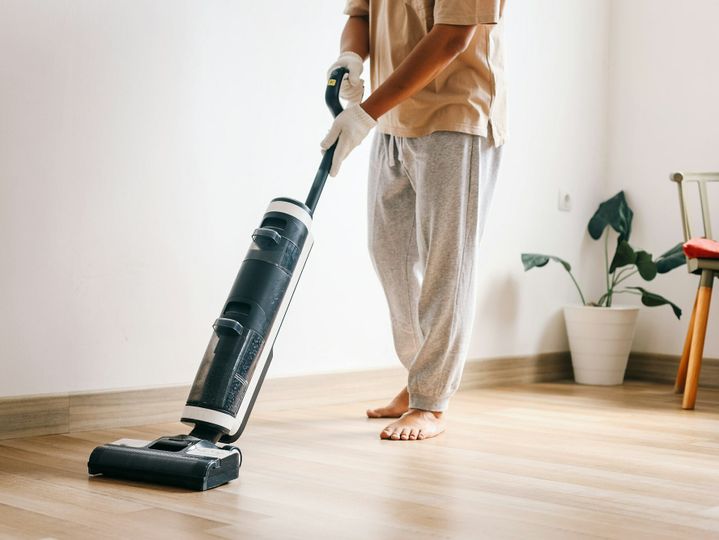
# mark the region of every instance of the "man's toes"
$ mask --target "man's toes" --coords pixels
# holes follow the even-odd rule
[[[409,436],[409,440],[415,440],[417,439],[418,431],[420,431],[416,428],[412,428],[410,431]]]
[[[380,437],[382,439],[389,439],[394,431],[393,427],[388,426],[381,432]]]
[[[419,429],[417,433],[417,439],[420,440],[424,439],[425,437],[425,435],[422,429]]]
[[[401,432],[400,433],[400,439],[403,440],[408,440],[409,438],[409,434],[411,430],[410,428],[403,428]]]
[[[367,417],[370,418],[377,418],[380,416],[379,415],[376,409],[367,409],[366,412]]]
[[[397,429],[393,429],[392,434],[391,432],[390,439],[393,440],[400,440],[400,436],[401,430]]]

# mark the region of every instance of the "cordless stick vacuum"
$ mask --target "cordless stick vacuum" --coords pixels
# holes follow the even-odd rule
[[[240,449],[232,445],[243,432],[271,362],[274,344],[313,243],[310,232],[312,217],[330,170],[336,143],[324,155],[305,203],[287,198],[272,199],[259,228],[252,235],[252,242],[219,317],[213,324],[213,332],[181,416],[181,422],[194,427],[189,435],[164,436],[153,441],[123,439],[95,448],[88,461],[89,474],[172,485],[198,490],[214,488],[238,477],[241,458]],[[326,87],[325,101],[335,117],[343,110],[339,100],[341,81],[347,70],[341,67],[332,72]]]

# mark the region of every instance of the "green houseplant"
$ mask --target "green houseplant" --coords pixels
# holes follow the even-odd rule
[[[651,281],[659,274],[665,273],[685,263],[681,242],[674,246],[656,259],[647,251],[634,249],[630,243],[633,213],[626,200],[625,193],[621,191],[601,204],[588,223],[588,233],[593,240],[603,240],[605,287],[603,294],[593,302],[587,300],[567,261],[555,256],[535,253],[522,253],[521,258],[525,271],[546,265],[551,261],[559,263],[566,271],[577,289],[581,302],[581,306],[567,306],[564,310],[576,382],[591,384],[619,384],[623,381],[624,373],[633,338],[638,308],[614,305],[615,296],[623,294],[638,295],[645,306],[653,307],[666,305],[670,306],[676,317],[680,318],[682,309],[667,299],[640,286],[631,286],[626,283],[629,279],[639,277],[646,281]],[[611,229],[617,236],[613,254],[610,259],[609,249]]]

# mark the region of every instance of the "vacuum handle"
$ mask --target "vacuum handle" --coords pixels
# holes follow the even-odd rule
[[[324,154],[313,183],[305,203],[309,210],[311,215],[314,213],[325,183],[330,171],[337,142],[337,140]],[[339,99],[340,89],[344,75],[348,72],[348,68],[340,67],[332,71],[328,80],[325,92],[325,102],[335,118],[344,110]]]
[[[333,117],[337,117],[343,110],[340,100],[340,92],[341,84],[345,74],[349,73],[348,69],[344,67],[339,67],[332,71],[328,80],[325,92],[325,102],[330,111],[333,115]]]

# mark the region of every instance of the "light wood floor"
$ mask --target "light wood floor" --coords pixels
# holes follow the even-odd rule
[[[460,392],[453,401],[448,432],[438,439],[408,443],[380,441],[377,436],[385,422],[361,418],[366,402],[297,407],[283,410],[263,401],[242,439],[244,458],[240,479],[210,492],[200,493],[86,477],[85,462],[93,446],[122,437],[145,438],[185,431],[179,423],[0,441],[0,538],[242,538],[291,539],[515,538],[520,539],[565,538],[675,539],[719,538],[719,391],[702,390],[697,411],[682,411],[669,386],[632,383],[613,388],[582,387],[570,384],[541,384]]]

